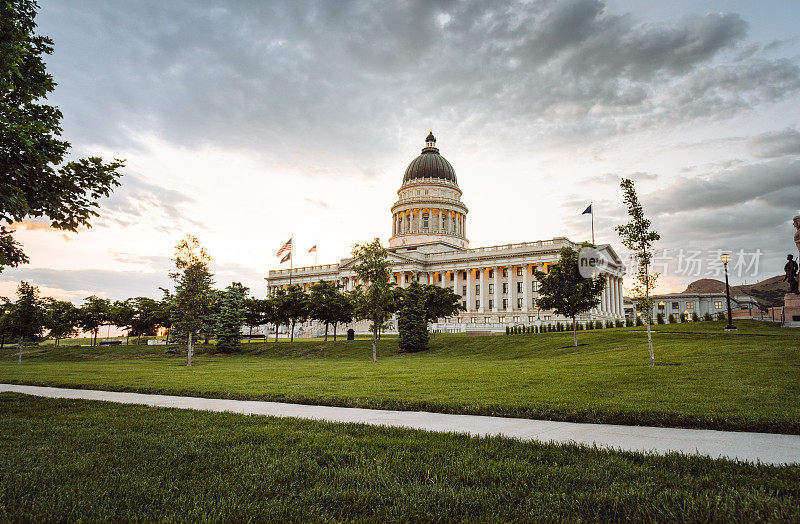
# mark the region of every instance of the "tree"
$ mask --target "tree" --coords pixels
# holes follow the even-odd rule
[[[354,315],[354,299],[352,293],[341,292],[334,296],[332,307],[333,312],[331,318],[331,322],[334,330],[333,337],[335,343],[337,336],[337,326],[341,323],[346,324],[352,322]]]
[[[178,316],[176,306],[175,296],[167,288],[159,288],[162,292],[162,297],[157,303],[157,308],[153,313],[153,323],[158,327],[166,328],[166,340],[168,343],[172,332],[172,327]]]
[[[12,319],[13,330],[19,338],[18,344],[19,348],[18,364],[22,364],[22,354],[24,342],[26,338],[32,341],[41,335],[43,327],[43,319],[42,310],[38,294],[38,288],[26,282],[21,281],[17,289],[17,300],[14,304],[12,311]]]
[[[44,328],[48,330],[48,336],[54,338],[56,347],[58,347],[61,339],[76,335],[77,331],[78,310],[70,301],[61,301],[48,297],[42,300],[44,319]]]
[[[243,304],[248,289],[237,282],[235,282],[226,288],[222,295],[220,311],[217,315],[217,325],[216,329],[217,337],[217,351],[224,353],[230,353],[240,350],[241,328],[244,323],[244,311]]]
[[[47,73],[44,56],[54,52],[51,38],[34,34],[37,3],[31,0],[7,0],[0,3],[0,130],[0,174],[0,271],[6,266],[15,267],[29,260],[13,236],[14,231],[5,227],[28,217],[46,217],[53,228],[75,232],[81,226],[91,227],[90,218],[98,216],[96,200],[109,195],[120,177],[118,170],[124,166],[124,161],[116,159],[106,164],[99,157],[63,162],[70,148],[70,143],[60,139],[62,114],[59,108],[41,103],[56,85],[51,75]]]
[[[298,321],[303,321],[309,317],[309,301],[308,296],[300,285],[295,284],[288,286],[282,305],[284,317],[290,322],[290,340],[293,341],[294,332],[295,326]]]
[[[651,229],[651,221],[645,217],[642,205],[639,201],[632,179],[623,179],[620,184],[623,191],[624,201],[628,209],[629,222],[615,228],[622,240],[622,244],[632,251],[637,264],[637,269],[634,285],[631,289],[631,298],[636,301],[638,310],[644,313],[650,359],[650,365],[654,367],[654,353],[650,326],[654,299],[649,294],[655,286],[659,274],[650,272],[650,266],[653,255],[653,243],[660,239],[660,235]]]
[[[429,336],[428,327],[428,320],[426,316],[426,303],[430,295],[430,291],[415,280],[405,289],[402,298],[402,305],[398,314],[399,347],[401,351],[412,352],[427,350]]]
[[[357,244],[353,246],[352,255],[358,262],[352,268],[358,276],[361,285],[356,291],[356,298],[355,317],[372,321],[372,361],[377,363],[377,356],[376,343],[379,329],[391,316],[395,310],[395,298],[392,292],[392,283],[390,282],[388,252],[381,245],[379,239],[375,238],[371,243],[361,245]]]
[[[194,235],[188,235],[176,246],[175,269],[169,276],[176,282],[176,290],[174,300],[175,327],[187,334],[187,366],[191,366],[194,346],[194,335],[204,327],[204,321],[209,315],[211,307],[211,288],[213,276],[208,267],[211,258]]]
[[[290,322],[289,310],[286,306],[287,294],[285,290],[279,289],[274,296],[268,299],[268,307],[265,316],[269,321],[275,325],[275,340],[277,343],[279,333],[278,333],[280,325],[285,325],[289,326]]]
[[[136,311],[132,299],[127,299],[123,301],[115,301],[110,308],[110,323],[126,331],[126,344],[128,343],[130,338],[135,315]]]
[[[425,299],[424,303],[425,315],[426,320],[430,322],[436,320],[434,319],[449,317],[457,314],[465,309],[462,305],[461,297],[455,293],[450,287],[441,287],[433,285],[424,285],[424,291]]]
[[[130,334],[137,337],[136,343],[139,344],[142,335],[156,335],[158,327],[162,325],[162,306],[159,301],[148,297],[136,297],[127,300],[133,309],[133,314],[130,324]],[[165,315],[168,324],[169,314]]]
[[[4,346],[6,335],[13,335],[13,303],[6,297],[0,297],[0,348],[1,350]]]
[[[599,305],[600,297],[605,285],[605,278],[583,278],[579,273],[578,254],[573,248],[563,247],[559,261],[550,266],[548,273],[536,271],[535,275],[540,283],[538,304],[543,309],[550,309],[560,314],[572,319],[573,343],[577,348],[577,335],[578,327],[576,321],[576,316]]]
[[[244,299],[243,304],[243,315],[244,325],[248,326],[249,330],[249,337],[252,337],[252,333],[254,328],[267,323],[267,316],[269,305],[267,300],[250,297]],[[248,338],[248,343],[250,342],[250,338]]]
[[[111,305],[110,301],[93,295],[84,299],[84,304],[79,308],[77,322],[78,326],[84,331],[92,334],[92,346],[97,345],[97,338],[100,327],[111,322]]]
[[[311,286],[309,296],[309,313],[310,317],[325,324],[325,341],[328,340],[329,325],[334,325],[334,331],[336,325],[340,322],[349,322],[352,318],[352,306],[347,296],[341,291],[341,287],[337,284],[320,280],[320,281]]]

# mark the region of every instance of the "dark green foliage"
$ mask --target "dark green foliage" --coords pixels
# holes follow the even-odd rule
[[[222,296],[220,311],[217,316],[216,336],[217,338],[217,350],[221,353],[231,353],[240,350],[241,328],[244,323],[244,300],[248,290],[241,283],[235,282],[226,288]]]
[[[328,325],[334,325],[334,341],[336,337],[336,326],[341,323],[348,323],[352,321],[354,313],[354,303],[351,295],[342,291],[339,285],[328,282],[320,281],[312,286],[309,299],[310,317],[325,323],[325,340],[327,340],[328,334]]]
[[[656,323],[659,324],[664,324],[665,322],[663,313],[658,313],[656,317]]]
[[[46,70],[44,55],[53,54],[53,43],[50,38],[34,34],[37,3],[27,0],[6,0],[0,3],[0,175],[0,271],[6,266],[15,267],[28,261],[19,243],[14,240],[13,231],[5,227],[28,217],[46,217],[52,228],[75,231],[81,226],[90,227],[90,219],[97,215],[97,199],[109,195],[113,187],[119,184],[117,170],[124,165],[119,159],[106,164],[99,157],[63,162],[71,145],[60,138],[62,113],[58,108],[42,103],[55,86],[52,76]]]
[[[48,336],[55,340],[55,345],[58,346],[60,339],[69,337],[75,335],[77,331],[78,310],[71,302],[58,300],[48,297],[42,300],[43,313],[44,319],[43,324],[44,328],[48,330]]]
[[[83,305],[78,309],[77,325],[84,331],[93,335],[92,345],[96,345],[100,327],[110,323],[112,314],[111,307],[111,302],[107,299],[101,298],[93,295],[85,298]]]
[[[290,341],[294,339],[295,326],[297,322],[304,322],[310,315],[310,306],[309,297],[300,285],[295,284],[288,287],[284,298],[280,305],[283,310],[283,314],[288,318],[290,325]]]
[[[506,326],[505,331],[507,336],[508,335],[510,334],[510,327]]]
[[[427,321],[433,321],[437,319],[451,317],[466,309],[461,304],[461,297],[453,292],[452,287],[441,287],[433,285],[424,285],[425,301],[425,313]]]
[[[644,326],[644,322],[642,321],[642,317],[637,315],[635,325],[638,326]]]
[[[632,319],[628,317],[626,317],[625,321],[625,325],[626,327],[630,327],[634,325],[634,323]]]
[[[699,321],[699,318],[696,312],[692,312],[691,318],[692,316],[692,321]]]
[[[674,314],[670,313],[668,317],[668,323],[672,324],[675,323],[676,319]]]
[[[716,315],[717,320],[726,320],[726,313],[724,312],[717,312]]]
[[[561,255],[559,261],[551,265],[547,273],[536,271],[535,276],[540,283],[538,304],[544,309],[548,309],[572,319],[573,329],[573,345],[577,347],[577,337],[576,316],[600,304],[600,296],[606,284],[605,278],[585,279],[580,275],[578,261],[578,252],[568,247],[564,247],[561,251]]]
[[[710,312],[706,312],[703,317],[703,320],[706,321],[713,321],[713,318]]]
[[[500,438],[477,438],[393,428],[205,412],[2,394],[0,398],[0,521],[9,522],[101,521],[347,522],[751,522],[800,520],[800,470],[676,455],[651,456],[568,445],[543,444]]]
[[[402,305],[398,313],[398,330],[399,336],[398,345],[401,352],[416,352],[426,350],[428,346],[429,335],[428,330],[428,322],[426,318],[426,301],[428,294],[426,289],[414,280],[403,292]]]

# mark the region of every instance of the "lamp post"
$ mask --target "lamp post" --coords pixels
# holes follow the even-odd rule
[[[731,308],[730,295],[728,275],[728,270],[727,266],[729,261],[729,254],[723,253],[720,258],[723,263],[725,272],[726,298],[727,302],[727,306],[728,324],[725,328],[726,331],[736,331],[737,329],[732,322],[732,312]]]

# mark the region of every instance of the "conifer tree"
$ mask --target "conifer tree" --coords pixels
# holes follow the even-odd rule
[[[230,353],[240,350],[241,328],[244,323],[244,300],[247,289],[239,283],[235,282],[226,288],[222,295],[221,299],[220,310],[217,316],[216,334],[217,338],[217,351],[224,353]]]
[[[426,350],[428,346],[429,335],[426,314],[426,302],[428,294],[426,289],[414,280],[404,291],[402,297],[402,305],[398,314],[399,347],[402,352],[414,352]]]

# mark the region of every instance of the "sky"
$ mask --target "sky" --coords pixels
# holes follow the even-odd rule
[[[791,219],[800,212],[800,3],[793,1],[718,1],[592,0],[503,2],[399,1],[391,2],[42,0],[37,31],[54,39],[55,51],[46,62],[58,85],[48,100],[64,111],[63,135],[72,145],[72,159],[93,155],[127,160],[120,186],[100,206],[91,228],[74,233],[52,230],[45,220],[29,220],[15,226],[31,264],[0,272],[0,295],[10,296],[21,279],[38,285],[42,294],[78,302],[92,294],[115,299],[162,295],[158,288],[168,286],[175,246],[185,234],[195,234],[210,254],[218,288],[238,280],[262,297],[266,272],[279,267],[275,252],[294,234],[296,267],[316,263],[308,248],[318,245],[318,264],[333,263],[349,255],[352,245],[379,237],[385,244],[391,231],[391,207],[407,164],[419,154],[429,129],[434,131],[441,154],[453,164],[469,211],[467,225],[471,248],[563,237],[579,242],[590,238],[590,215],[580,214],[591,201],[594,205],[596,240],[625,253],[614,227],[626,221],[619,180],[633,178],[646,213],[661,236],[655,249],[660,291],[680,291],[697,277],[722,278],[719,252],[731,252],[731,283],[752,282],[781,273],[786,254],[795,252]]]

